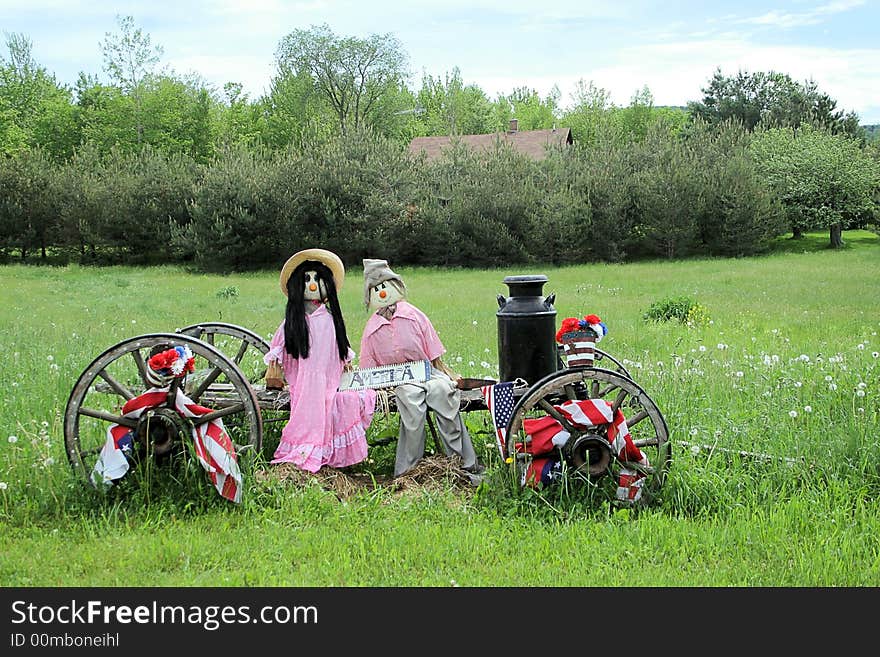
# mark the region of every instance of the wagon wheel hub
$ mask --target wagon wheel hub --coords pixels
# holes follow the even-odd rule
[[[563,454],[567,461],[574,467],[575,471],[589,474],[590,478],[594,480],[608,473],[612,457],[611,444],[603,437],[596,434],[582,434],[570,439],[563,448]]]
[[[145,412],[139,419],[136,434],[139,444],[145,449],[147,454],[152,454],[157,458],[169,454],[175,442],[191,432],[192,427],[188,421],[171,408],[157,408]]]

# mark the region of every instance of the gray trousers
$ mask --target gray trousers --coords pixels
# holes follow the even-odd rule
[[[408,383],[395,388],[396,404],[400,421],[394,476],[400,476],[415,466],[424,455],[426,438],[426,425],[428,409],[434,410],[439,436],[447,455],[455,454],[461,456],[464,469],[472,469],[477,463],[476,454],[469,434],[460,413],[460,392],[451,379],[443,373],[433,370],[431,378],[425,383]]]

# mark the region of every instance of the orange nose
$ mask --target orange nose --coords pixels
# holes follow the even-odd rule
[[[387,296],[387,292],[385,290],[381,290],[379,293],[379,297],[382,299],[383,299]]]
[[[313,292],[316,291],[317,291],[317,285],[314,283],[310,283],[309,286],[309,290]]]

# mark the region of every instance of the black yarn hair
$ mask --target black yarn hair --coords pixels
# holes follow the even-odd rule
[[[326,302],[334,323],[336,342],[340,359],[345,361],[350,345],[344,320],[339,303],[335,282],[331,271],[326,265],[318,261],[306,260],[296,267],[287,281],[288,298],[285,313],[285,326],[284,330],[286,351],[294,358],[307,358],[310,350],[310,339],[306,319],[304,291],[306,271],[315,271],[319,282],[323,281],[326,292]]]

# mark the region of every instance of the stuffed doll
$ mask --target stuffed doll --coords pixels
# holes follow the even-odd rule
[[[316,472],[323,466],[341,468],[361,462],[367,457],[366,431],[375,412],[376,390],[337,390],[343,372],[355,355],[350,345],[337,294],[344,281],[344,265],[336,254],[322,249],[306,249],[291,256],[280,271],[280,287],[287,299],[284,318],[270,343],[270,351],[263,357],[266,364],[279,363],[288,386],[290,399],[290,415],[271,463],[292,463],[304,470]]]
[[[394,391],[400,422],[394,472],[395,478],[412,469],[424,455],[426,436],[425,426],[429,409],[434,411],[440,438],[448,455],[456,454],[461,457],[463,468],[470,473],[472,483],[478,483],[483,467],[479,464],[468,432],[460,413],[460,391],[456,384],[458,378],[440,359],[446,350],[429,318],[422,311],[407,300],[407,290],[402,278],[390,269],[386,260],[364,258],[364,304],[371,313],[364,330],[360,346],[359,367],[367,368],[419,360],[429,360],[432,366],[429,380],[421,383],[407,383],[396,387]]]

